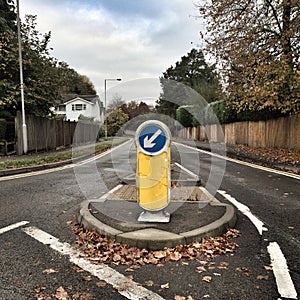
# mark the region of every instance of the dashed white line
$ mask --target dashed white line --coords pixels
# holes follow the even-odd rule
[[[128,299],[133,300],[165,300],[161,296],[141,286],[137,285],[137,283],[127,278],[127,277],[106,265],[105,264],[95,265],[90,262],[86,259],[82,257],[83,254],[78,250],[74,249],[67,243],[63,243],[53,236],[35,227],[27,227],[22,229],[25,233],[32,237],[40,242],[45,245],[49,245],[52,249],[64,255],[69,256],[70,261],[99,279],[104,281],[111,285],[118,290],[119,293]]]
[[[0,229],[0,235],[6,232],[13,230],[17,228],[28,224],[30,222],[26,221],[22,221],[17,223],[16,223],[5,227]]]
[[[286,260],[279,246],[276,242],[271,242],[267,248],[271,260],[271,264],[273,268],[273,272],[275,277],[278,291],[281,297],[289,299],[297,299],[297,293],[290,275],[289,272]],[[251,213],[250,209],[245,205],[239,202],[233,197],[224,191],[219,190],[218,192],[223,196],[236,207],[240,211],[249,218],[251,222],[255,225],[260,235],[262,235],[262,232],[268,230],[264,225],[264,223]]]
[[[218,190],[218,193],[222,195],[224,197],[230,202],[240,211],[246,216],[250,219],[250,221],[254,224],[258,231],[261,236],[263,232],[269,230],[265,227],[263,222],[256,217],[256,216],[252,214],[249,207],[239,202],[233,197],[225,192],[226,191]]]
[[[269,253],[271,260],[271,264],[273,268],[273,272],[275,277],[278,290],[281,296],[282,297],[290,299],[297,299],[297,293],[292,280],[290,276],[289,271],[286,260],[279,246],[276,242],[272,242],[268,245],[267,249]]]

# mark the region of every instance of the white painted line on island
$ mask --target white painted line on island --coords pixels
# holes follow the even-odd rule
[[[103,202],[112,194],[118,190],[123,187],[123,184],[120,184],[118,185],[111,190],[110,190],[105,194],[98,199],[94,199],[88,201],[92,202]]]
[[[82,269],[90,273],[94,276],[106,282],[116,288],[120,294],[128,299],[133,300],[165,300],[161,296],[139,285],[122,274],[104,264],[95,265],[91,263],[88,259],[84,258],[82,253],[80,251],[73,248],[67,243],[62,243],[55,237],[35,227],[28,227],[21,229],[28,235],[45,245],[49,245],[49,247],[63,255],[68,256],[70,261]]]
[[[198,179],[198,175],[197,175],[191,171],[184,167],[180,164],[176,162],[174,164],[187,173],[193,177],[197,179]]]
[[[258,231],[261,236],[263,232],[269,230],[263,225],[265,224],[254,215],[251,212],[249,207],[239,202],[233,197],[225,192],[226,191],[218,190],[219,195],[220,194],[230,202],[241,212],[246,216],[248,217],[250,221],[254,224]]]
[[[279,294],[284,298],[291,299],[297,299],[297,293],[290,275],[286,260],[279,246],[276,242],[272,242],[268,245],[267,249],[269,253],[271,261],[271,264],[276,281],[277,286]]]
[[[0,228],[0,235],[7,232],[15,229],[28,224],[30,223],[27,221],[22,221],[17,223],[4,227],[5,228]]]

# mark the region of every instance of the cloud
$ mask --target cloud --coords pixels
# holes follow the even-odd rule
[[[189,14],[197,14],[192,1],[172,0],[154,0],[150,1],[130,0],[92,0],[86,1],[28,0],[21,3],[21,14],[36,14],[39,32],[52,32],[51,45],[54,49],[52,55],[61,61],[65,61],[80,73],[88,76],[96,87],[99,93],[103,91],[103,82],[105,78],[111,78],[122,77],[125,82],[141,78],[157,78],[171,65],[177,61],[191,49],[191,42],[197,40],[200,26]]]

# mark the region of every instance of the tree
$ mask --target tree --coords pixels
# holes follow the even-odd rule
[[[146,103],[142,102],[139,103],[135,101],[130,101],[129,103],[125,103],[120,107],[123,112],[129,116],[129,120],[130,120],[140,115],[146,114],[150,112],[150,108],[149,107]]]
[[[107,112],[110,112],[121,107],[122,105],[126,104],[124,100],[122,100],[122,96],[121,96],[117,93],[115,94],[114,95],[112,100],[109,104],[108,107]]]
[[[15,12],[15,8],[12,0],[0,0],[0,32],[15,31],[17,30],[16,25],[17,16]]]
[[[115,135],[128,120],[129,119],[128,115],[124,113],[121,109],[116,109],[109,114],[108,114],[106,118],[107,126],[107,131],[109,136],[111,136]]]
[[[160,78],[160,82],[162,87],[163,92],[157,102],[156,108],[158,112],[170,115],[170,116],[175,117],[177,107],[181,105],[195,104],[197,103],[192,103],[196,99],[195,94],[191,97],[189,89],[192,89],[202,96],[208,103],[214,101],[219,98],[220,88],[218,80],[211,67],[209,67],[205,60],[203,53],[201,50],[192,49],[187,55],[182,57],[180,62],[176,62],[175,67],[171,66],[163,73],[163,77]],[[175,82],[181,83],[179,85]]]
[[[58,62],[56,66],[57,76],[59,79],[59,93],[62,94],[67,94],[90,95],[95,95],[96,91],[94,86],[88,77],[84,75],[80,75],[77,71],[69,67],[69,65],[65,62]]]
[[[207,48],[216,58],[223,71],[223,75],[227,82],[227,91],[231,104],[237,107],[238,111],[259,110],[279,111],[283,113],[299,111],[300,107],[299,55],[300,51],[300,7],[299,0],[265,0],[261,1],[251,0],[215,0],[206,2],[204,6],[199,6],[200,15],[207,21]]]
[[[21,31],[23,62],[24,86],[25,109],[29,114],[33,114],[39,116],[49,116],[53,107],[60,94],[65,93],[92,94],[96,93],[93,85],[87,77],[79,74],[65,63],[60,63],[54,58],[50,56],[49,42],[51,37],[51,31],[43,35],[36,30],[36,16],[25,16],[25,21],[21,25]],[[14,25],[16,21],[16,16],[14,12],[14,7],[11,1],[6,2],[0,1],[1,10],[0,13],[0,25],[3,31],[0,31],[0,112],[5,111],[15,115],[17,110],[21,110],[18,46],[16,27]]]

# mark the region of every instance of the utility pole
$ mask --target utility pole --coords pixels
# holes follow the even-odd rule
[[[21,35],[20,30],[20,19],[19,4],[19,0],[17,0],[17,22],[18,42],[19,54],[20,82],[21,96],[22,116],[22,128],[23,146],[23,150],[24,154],[27,154],[28,149],[27,130],[25,114],[25,110],[24,93],[23,73],[22,51]]]

